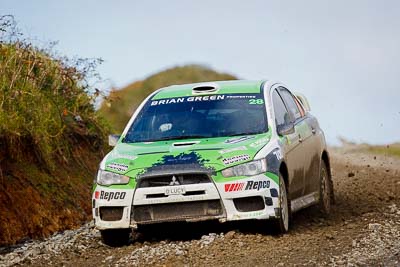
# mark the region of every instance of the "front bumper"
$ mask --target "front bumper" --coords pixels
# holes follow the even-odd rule
[[[218,183],[214,182],[176,186],[163,186],[132,189],[112,189],[108,187],[98,185],[93,193],[93,218],[98,229],[135,228],[139,225],[144,224],[174,221],[186,221],[219,220],[220,222],[250,219],[265,219],[276,218],[279,207],[279,186],[275,180],[265,174],[261,174],[247,178],[228,182]]]

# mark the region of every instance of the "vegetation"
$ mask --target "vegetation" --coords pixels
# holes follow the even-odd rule
[[[223,80],[233,80],[237,78],[227,73],[219,73],[200,65],[188,65],[184,66],[171,68],[153,75],[142,81],[135,82],[120,90],[113,90],[107,100],[103,102],[99,112],[108,119],[116,132],[121,132],[136,108],[149,94],[159,88],[175,84],[182,84],[196,82]]]
[[[380,154],[382,155],[389,156],[400,157],[400,143],[395,143],[384,145],[372,145],[367,143],[363,143],[359,144],[355,142],[350,141],[343,137],[339,137],[339,141],[341,142],[342,146],[353,148],[356,150],[364,152]]]
[[[77,226],[88,219],[91,211],[90,193],[92,181],[99,163],[103,155],[103,142],[110,129],[92,106],[96,97],[100,95],[99,91],[91,88],[90,84],[98,79],[95,69],[102,60],[94,59],[71,59],[57,55],[52,44],[46,49],[37,47],[24,37],[17,28],[12,16],[0,16],[0,204],[0,246],[14,243],[21,239],[43,237],[55,232]]]
[[[381,154],[385,155],[390,156],[400,157],[400,143],[393,143],[395,144],[385,145],[368,145],[368,146],[366,150],[369,152]]]
[[[11,16],[2,16],[0,20],[0,143],[3,150],[7,155],[16,160],[20,160],[28,150],[33,152],[34,158],[47,167],[53,167],[55,158],[68,161],[71,156],[71,146],[82,139],[90,141],[92,145],[99,146],[106,129],[105,124],[96,113],[93,106],[94,99],[98,94],[89,92],[89,81],[95,74],[94,70],[101,61],[97,59],[81,59],[71,60],[67,58],[56,56],[51,47],[47,49],[41,49],[34,46],[19,33]]]

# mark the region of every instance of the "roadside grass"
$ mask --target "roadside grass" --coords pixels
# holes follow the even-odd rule
[[[29,238],[41,238],[56,232],[77,226],[88,219],[91,212],[91,187],[98,164],[108,148],[104,141],[110,130],[108,123],[94,108],[94,102],[102,93],[92,87],[98,80],[96,68],[102,61],[98,59],[72,59],[58,55],[51,43],[45,48],[34,46],[17,28],[13,16],[0,16],[0,230],[0,246],[7,245]]]
[[[70,59],[56,55],[52,46],[44,49],[36,47],[17,30],[12,16],[1,16],[0,21],[0,143],[3,155],[13,160],[20,160],[26,157],[27,153],[33,155],[33,159],[45,167],[52,169],[56,160],[67,162],[73,156],[71,147],[76,143],[84,139],[93,144],[94,142],[101,143],[108,131],[108,127],[104,120],[96,113],[93,104],[96,94],[91,93],[89,81],[95,72],[95,68],[101,61],[97,59]]]
[[[367,151],[371,153],[375,153],[389,156],[400,157],[400,143],[393,143],[395,144],[385,145],[369,145],[366,149]]]

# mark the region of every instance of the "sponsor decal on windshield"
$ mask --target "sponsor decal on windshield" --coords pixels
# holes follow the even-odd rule
[[[254,95],[228,95],[227,98],[232,99],[243,99],[256,98],[256,96]]]
[[[249,102],[249,104],[254,105],[259,105],[264,104],[264,100],[262,99],[250,99]]]
[[[128,166],[124,164],[116,163],[111,163],[106,166],[106,168],[107,168],[120,172],[125,172],[128,168]]]
[[[152,100],[150,105],[153,106],[169,104],[182,103],[188,102],[209,101],[224,100],[226,96],[224,95],[213,95],[209,96],[204,96],[186,97],[182,97],[166,99],[158,100]]]
[[[249,99],[249,104],[262,104],[264,103],[263,99],[254,99],[258,96],[254,95],[206,95],[205,96],[201,96],[179,97],[171,98],[156,100],[152,100],[150,104],[150,106],[164,105],[169,104],[183,103],[190,102],[198,102],[211,101],[226,100]]]
[[[250,159],[250,156],[246,154],[242,155],[239,155],[228,158],[226,158],[222,160],[225,165],[227,165],[238,162],[245,161]]]

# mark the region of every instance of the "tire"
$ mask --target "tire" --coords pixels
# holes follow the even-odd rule
[[[327,216],[331,213],[332,206],[334,201],[333,189],[333,185],[332,180],[325,163],[324,161],[321,161],[320,175],[319,206],[319,211],[320,211],[322,215]]]
[[[101,230],[101,235],[103,243],[109,246],[115,247],[127,245],[129,243],[129,239],[131,231],[130,229],[109,229],[107,230]]]
[[[290,210],[290,202],[287,196],[287,188],[285,184],[285,182],[281,174],[279,176],[279,215],[278,213],[279,218],[275,220],[275,227],[278,233],[283,234],[289,231],[290,219],[291,215]]]

